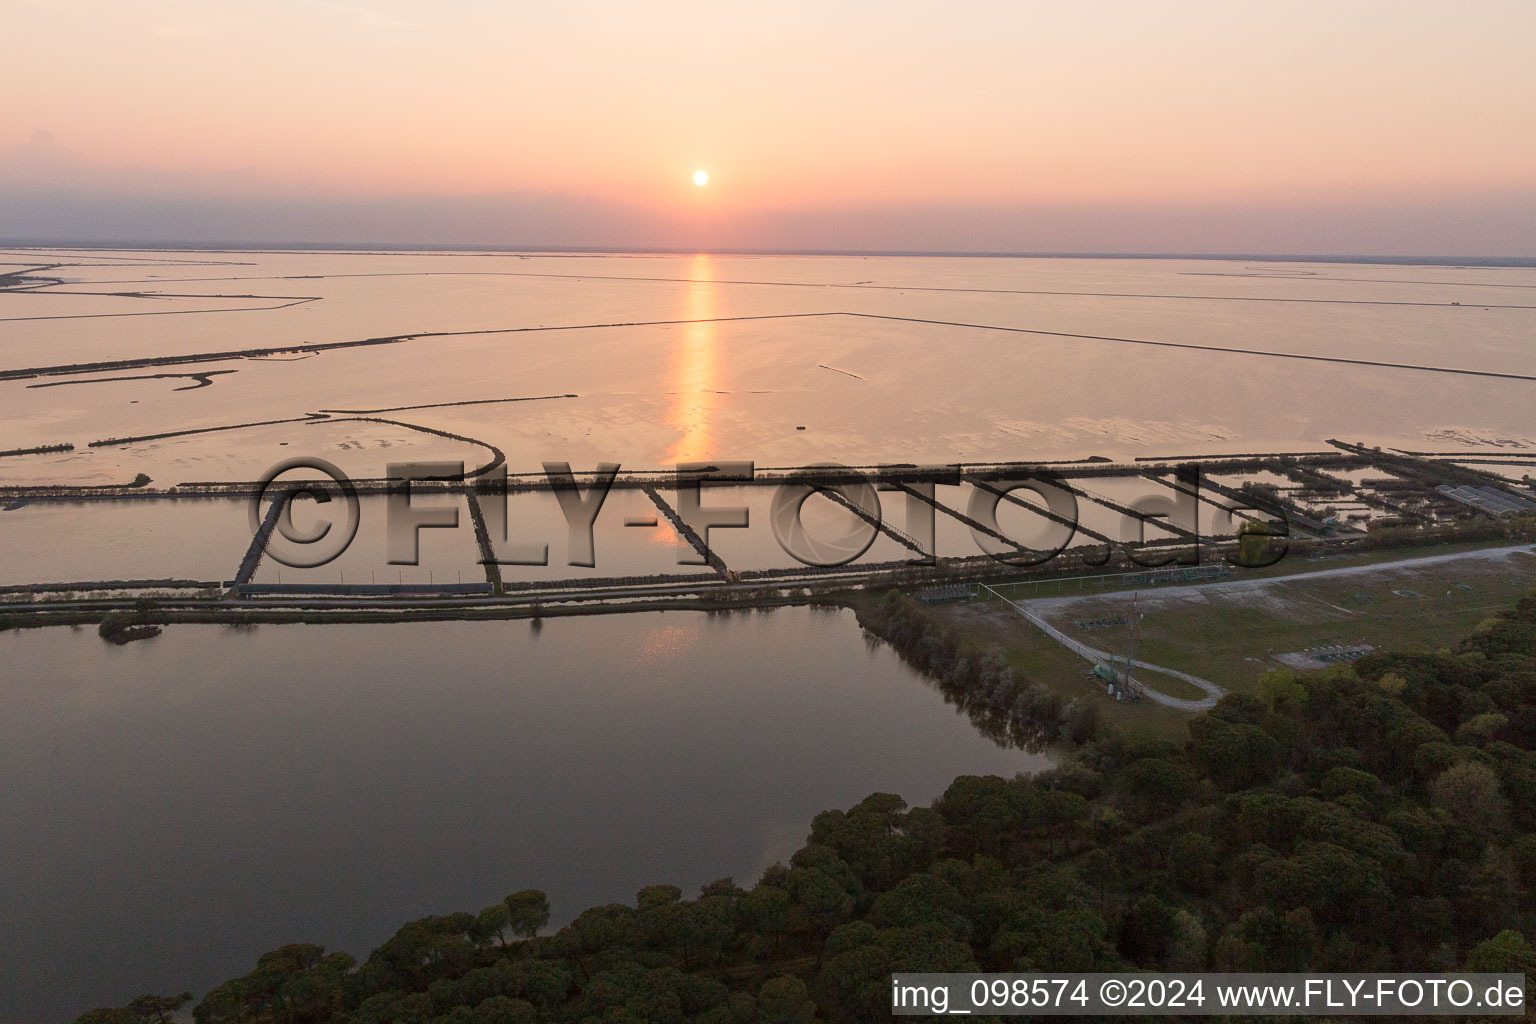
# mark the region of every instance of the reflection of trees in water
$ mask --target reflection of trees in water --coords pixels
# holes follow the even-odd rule
[[[978,650],[963,641],[955,627],[929,614],[921,603],[908,595],[891,590],[874,603],[856,608],[859,621],[873,636],[891,644],[902,658],[934,681],[946,702],[965,712],[976,729],[996,743],[1036,752],[1054,742],[1081,743],[1093,737],[1097,729],[1097,708],[1086,700],[1066,700],[1040,683],[1019,678],[1000,647]]]

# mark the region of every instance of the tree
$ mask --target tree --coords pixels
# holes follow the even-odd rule
[[[759,1020],[765,1024],[811,1024],[816,1008],[805,983],[797,977],[790,975],[782,975],[764,983],[757,997]]]
[[[637,894],[637,907],[642,910],[667,907],[678,903],[682,896],[682,891],[679,887],[672,885],[653,885],[642,888]]]
[[[1205,928],[1199,917],[1187,910],[1180,909],[1175,911],[1165,958],[1167,969],[1173,971],[1198,971],[1205,965],[1207,934]]]
[[[478,915],[475,928],[476,940],[483,944],[488,944],[493,936],[501,946],[506,944],[506,933],[511,921],[511,910],[505,902],[484,908]]]
[[[1283,708],[1289,706],[1298,706],[1305,703],[1307,695],[1306,689],[1297,679],[1294,673],[1287,669],[1273,669],[1262,674],[1259,680],[1259,694],[1273,708]]]
[[[513,999],[501,994],[484,1000],[474,1008],[474,1024],[537,1024],[537,1012],[532,1004],[520,999]]]
[[[165,997],[146,994],[137,997],[125,1006],[118,1008],[102,1008],[89,1011],[77,1017],[74,1024],[169,1024],[177,1012],[194,998],[191,992],[185,992],[175,996]]]
[[[1125,793],[1127,800],[1127,813],[1142,821],[1148,821],[1168,815],[1187,799],[1194,789],[1195,781],[1191,773],[1180,764],[1166,758],[1142,758],[1128,767],[1125,777]]]
[[[1133,964],[1143,967],[1160,967],[1170,951],[1170,944],[1174,938],[1177,921],[1176,911],[1154,895],[1146,894],[1138,898],[1127,910],[1121,923],[1118,945],[1120,952]]]
[[[1521,933],[1513,930],[1506,930],[1476,946],[1468,955],[1465,968],[1468,972],[1485,973],[1524,973],[1530,979],[1536,979],[1536,953]]]
[[[791,899],[791,927],[806,931],[828,933],[854,909],[854,898],[837,879],[819,868],[796,868],[791,869],[788,879],[788,889]]]
[[[872,924],[883,927],[909,927],[931,922],[936,923],[958,933],[970,933],[970,924],[961,914],[961,896],[954,886],[933,874],[922,873],[910,876],[876,900],[869,913]]]
[[[193,1018],[200,1024],[232,1024],[245,1021],[254,1006],[276,1020],[285,1021],[323,1018],[339,1008],[342,998],[343,977],[355,966],[354,958],[344,953],[326,954],[323,947],[307,942],[287,945],[261,955],[254,970],[243,977],[228,981],[208,993],[193,1011]]]
[[[1456,738],[1459,743],[1481,746],[1486,746],[1509,727],[1509,718],[1500,712],[1484,712],[1469,719],[1457,729]]]
[[[1507,809],[1501,793],[1497,775],[1485,765],[1471,761],[1463,761],[1452,765],[1436,777],[1431,786],[1432,802],[1460,825],[1480,835],[1498,827],[1505,819]]]
[[[508,925],[514,934],[526,938],[531,938],[537,935],[540,930],[548,924],[550,914],[548,901],[544,892],[533,889],[525,889],[507,896],[504,902],[509,913]]]
[[[1219,718],[1213,712],[1190,723],[1192,749],[1207,775],[1222,788],[1231,791],[1255,785],[1269,778],[1276,768],[1278,749],[1275,740],[1259,727],[1246,723],[1230,723]]]

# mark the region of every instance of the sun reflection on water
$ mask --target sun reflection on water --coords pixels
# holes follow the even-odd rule
[[[701,254],[693,257],[689,270],[690,283],[686,284],[680,319],[691,322],[683,324],[675,331],[667,382],[671,400],[665,421],[681,435],[663,456],[664,465],[701,461],[717,457],[714,445],[713,421],[722,388],[716,332],[716,300],[712,257]]]

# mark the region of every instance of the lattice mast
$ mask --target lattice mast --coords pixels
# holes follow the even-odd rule
[[[1117,685],[1123,698],[1130,699],[1141,696],[1141,686],[1132,679],[1132,670],[1135,663],[1135,654],[1141,617],[1138,606],[1139,593],[1133,593],[1128,627],[1127,647]]]

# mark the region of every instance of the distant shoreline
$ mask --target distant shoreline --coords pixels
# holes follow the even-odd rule
[[[373,244],[256,242],[214,242],[53,240],[31,239],[0,239],[2,248],[95,251],[268,253],[313,252],[335,254],[410,253],[421,254],[493,254],[559,256],[668,256],[701,254],[729,256],[878,257],[992,259],[1096,259],[1239,261],[1286,263],[1501,268],[1536,268],[1536,257],[1470,257],[1373,255],[1369,254],[1116,252],[956,251],[827,249],[711,249],[534,245],[516,246],[381,243]]]

